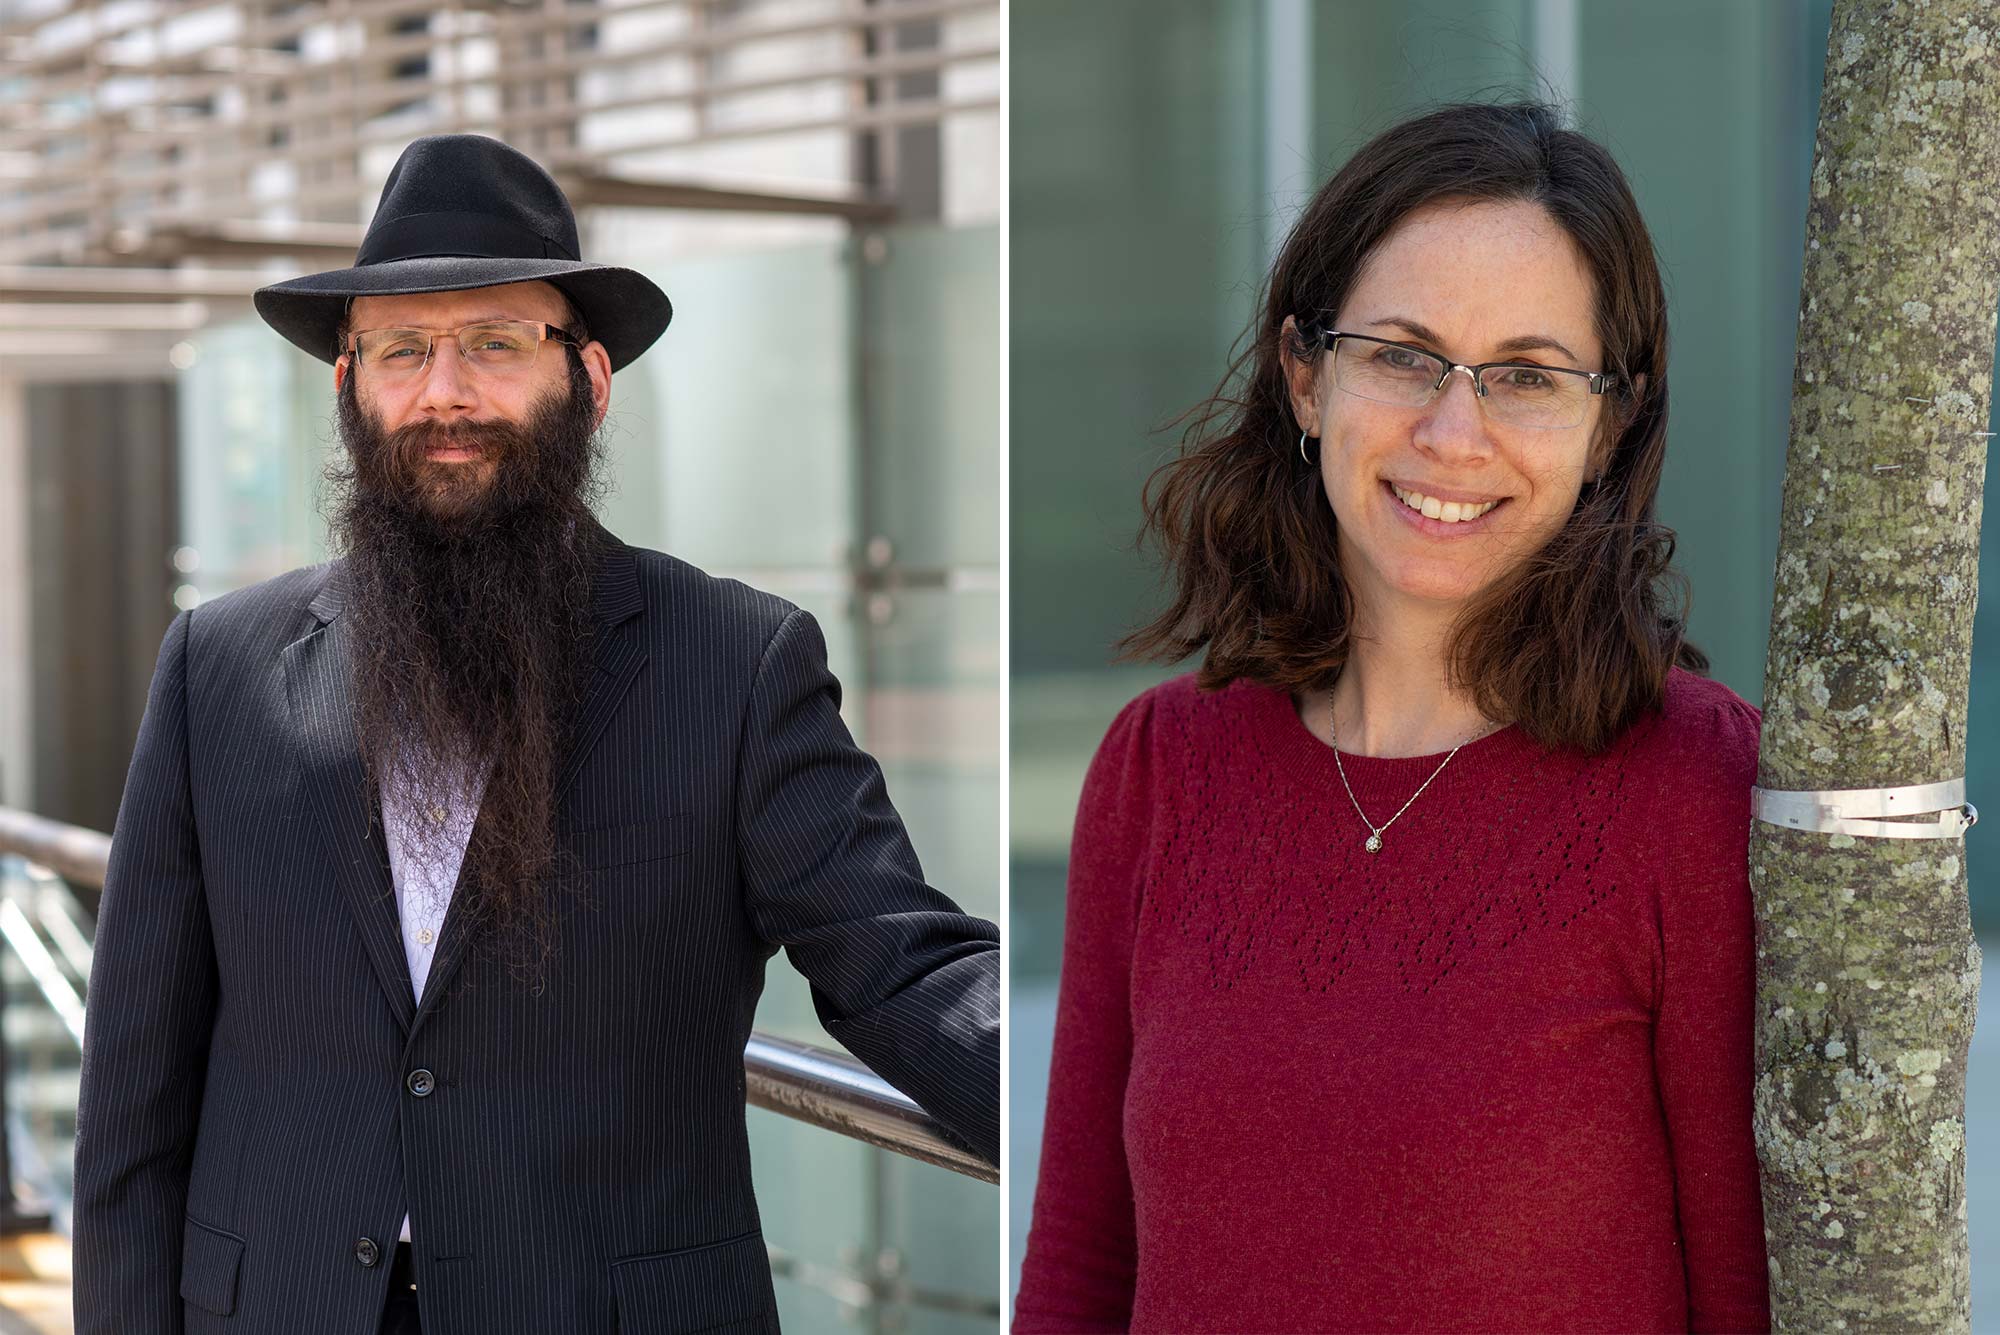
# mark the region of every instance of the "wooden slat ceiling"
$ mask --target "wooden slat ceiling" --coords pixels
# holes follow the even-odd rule
[[[93,1],[34,9],[0,0],[0,333],[47,329],[125,334],[238,308],[266,277],[253,266],[280,257],[309,270],[349,263],[394,153],[418,134],[455,131],[495,134],[548,166],[580,211],[595,205],[820,214],[862,224],[890,219],[894,153],[868,155],[871,180],[860,181],[862,153],[840,154],[844,175],[770,186],[666,177],[641,157],[728,141],[831,133],[851,138],[998,108],[999,0],[363,0]],[[47,317],[48,303],[103,308],[104,319]],[[130,309],[152,302],[174,309],[153,327]]]

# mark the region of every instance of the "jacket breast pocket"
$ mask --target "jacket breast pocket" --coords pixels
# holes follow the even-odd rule
[[[723,1241],[685,1249],[622,1258],[612,1263],[611,1274],[619,1335],[690,1335],[694,1332],[774,1332],[778,1330],[775,1295],[762,1233],[753,1231]]]
[[[568,831],[561,836],[586,870],[601,870],[660,860],[683,855],[691,849],[693,824],[690,814],[680,813],[640,822]]]
[[[178,1293],[181,1298],[199,1308],[218,1315],[227,1316],[233,1313],[240,1260],[245,1244],[243,1238],[202,1223],[192,1216],[185,1216],[182,1268]]]

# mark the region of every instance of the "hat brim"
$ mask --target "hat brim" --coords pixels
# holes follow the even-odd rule
[[[253,295],[254,307],[267,324],[304,351],[330,364],[337,360],[336,334],[350,298],[459,290],[535,280],[551,281],[565,292],[586,321],[592,339],[604,345],[613,370],[622,369],[654,343],[671,321],[672,307],[664,292],[642,273],[628,268],[549,258],[432,256],[391,261],[308,275],[260,288]]]

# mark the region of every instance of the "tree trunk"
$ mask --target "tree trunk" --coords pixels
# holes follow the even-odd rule
[[[1995,318],[2000,292],[2000,14],[1990,0],[1840,0],[1833,15],[1812,180],[1792,422],[1766,679],[1759,786],[1779,790],[1897,787],[1962,777]],[[1970,1330],[1964,1184],[1965,1067],[1976,1005],[1980,957],[1970,929],[1963,842],[1955,838],[1905,840],[1799,831],[1756,821],[1749,853],[1758,920],[1757,1133],[1777,1330]]]

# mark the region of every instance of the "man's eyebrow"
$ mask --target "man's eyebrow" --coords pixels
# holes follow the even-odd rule
[[[1545,335],[1521,335],[1501,341],[1496,350],[1503,356],[1521,352],[1547,349],[1557,351],[1575,363],[1580,363],[1581,359],[1567,347],[1555,339]],[[1371,326],[1393,326],[1403,330],[1416,339],[1441,347],[1443,341],[1436,333],[1420,323],[1403,317],[1394,316],[1367,322]]]

